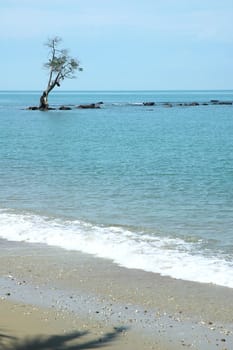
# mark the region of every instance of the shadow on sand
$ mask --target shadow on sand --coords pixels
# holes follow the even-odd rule
[[[36,337],[28,339],[20,340],[16,338],[0,333],[0,350],[76,350],[93,349],[97,349],[103,347],[116,340],[120,333],[127,329],[123,327],[117,327],[111,332],[104,334],[100,337],[93,339],[84,340],[83,338],[90,333],[88,331],[84,332],[74,332],[63,335],[55,335],[47,337],[41,336]]]

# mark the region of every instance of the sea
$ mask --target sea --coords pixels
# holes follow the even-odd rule
[[[59,247],[65,250],[81,252],[108,259],[121,266],[144,270],[178,279],[214,284],[233,288],[233,104],[233,91],[64,91],[54,90],[49,97],[49,105],[57,109],[45,112],[27,109],[28,106],[38,105],[41,91],[0,91],[0,245],[7,241],[35,243]],[[99,109],[78,109],[77,105],[102,102]],[[60,105],[70,106],[71,110],[57,110]]]

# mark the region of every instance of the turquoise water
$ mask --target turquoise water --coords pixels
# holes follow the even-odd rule
[[[103,101],[102,109],[82,110],[74,108],[70,111],[52,111],[44,112],[23,110],[26,106],[38,104],[39,92],[0,92],[0,237],[11,240],[37,242],[60,246],[66,249],[75,249],[112,259],[123,266],[139,268],[178,278],[214,283],[233,287],[233,105],[221,105],[177,106],[176,103],[197,101],[201,103],[216,99],[222,101],[233,101],[233,91],[153,92],[58,92],[51,94],[50,104],[54,106],[69,105]],[[147,107],[140,104],[145,101],[155,101],[157,105]],[[173,102],[173,108],[164,107],[163,102]]]

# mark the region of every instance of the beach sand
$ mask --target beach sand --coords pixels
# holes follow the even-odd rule
[[[0,349],[52,349],[59,348],[68,350],[81,349],[139,349],[176,350],[186,348],[201,350],[215,349],[228,350],[233,349],[233,289],[173,279],[148,272],[120,267],[108,260],[102,259],[78,252],[72,252],[52,247],[24,243],[8,242],[1,240],[0,270]]]

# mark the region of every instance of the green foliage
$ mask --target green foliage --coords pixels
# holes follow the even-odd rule
[[[59,46],[62,41],[62,39],[58,37],[53,38],[48,40],[45,45],[49,48],[49,60],[44,65],[45,68],[49,70],[49,76],[48,85],[46,91],[47,95],[56,85],[60,86],[61,81],[62,81],[66,78],[70,79],[75,78],[75,73],[77,70],[82,72],[82,68],[80,66],[80,62],[76,59],[69,56],[68,50],[64,49],[60,49]]]

